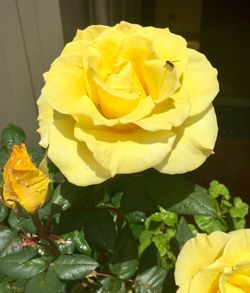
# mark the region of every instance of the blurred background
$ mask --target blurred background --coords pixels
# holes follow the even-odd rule
[[[158,27],[169,27],[172,32],[182,35],[187,39],[189,47],[199,50],[204,53],[219,72],[220,92],[214,103],[217,114],[219,127],[219,136],[216,146],[214,155],[209,158],[203,166],[187,175],[207,187],[209,182],[215,178],[228,186],[232,194],[242,196],[250,203],[250,56],[250,4],[248,0],[188,0],[42,0],[0,0],[0,130],[9,122],[19,125],[27,132],[29,145],[36,145],[39,138],[35,131],[37,127],[36,119],[37,115],[36,102],[43,84],[42,73],[46,71],[54,58],[58,56],[64,45],[73,38],[78,27],[82,29],[91,24],[100,24],[113,25],[122,20],[144,25],[152,25]]]

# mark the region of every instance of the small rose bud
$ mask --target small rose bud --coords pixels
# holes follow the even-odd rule
[[[19,145],[14,145],[10,156],[7,162],[4,167],[3,176],[4,181],[3,192],[3,200],[6,205],[12,209],[16,207],[16,202],[20,205],[29,213],[34,213],[44,204],[49,186],[50,180],[48,176],[41,171],[33,164],[31,160],[24,144]]]

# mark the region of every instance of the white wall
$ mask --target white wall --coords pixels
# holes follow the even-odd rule
[[[28,145],[36,145],[39,138],[36,132],[37,126],[37,116],[36,99],[38,98],[43,82],[42,73],[46,71],[53,60],[60,52],[63,47],[63,38],[60,12],[58,0],[0,0],[0,129],[10,122],[15,124],[23,128],[28,136]]]

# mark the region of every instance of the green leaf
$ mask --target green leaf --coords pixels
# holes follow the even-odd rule
[[[36,252],[30,251],[21,251],[23,252],[19,252],[7,255],[1,258],[0,267],[0,272],[8,276],[19,279],[27,279],[32,277],[39,273],[44,271],[46,268],[45,262],[40,258],[33,258],[36,256]]]
[[[63,211],[66,210],[71,207],[71,203],[75,202],[74,201],[74,192],[70,193],[71,189],[69,188],[72,186],[67,183],[66,183],[62,186],[61,184],[57,186],[57,187],[54,192],[52,199],[52,203],[60,206]],[[62,193],[62,189],[63,189],[64,195],[63,197]],[[78,195],[75,196],[78,197]]]
[[[98,208],[94,209],[90,208],[85,211],[85,218],[86,220],[84,224],[84,232],[86,239],[92,248],[96,248],[98,250],[106,250],[110,252],[114,250],[116,239],[116,230],[114,222],[112,217],[110,213],[104,209]]]
[[[57,260],[53,263],[51,265],[61,279],[68,280],[73,280],[80,279],[88,275],[95,270],[95,269],[98,265],[98,263],[93,259],[88,256],[85,256],[76,254],[74,255],[63,255],[59,256]]]
[[[18,293],[23,293],[25,289],[26,283],[27,285],[28,280],[24,279],[18,279],[20,280],[15,281],[17,282],[11,283],[13,292]]]
[[[22,231],[34,234],[35,232],[36,234],[36,229],[31,219],[32,218],[19,217],[14,213],[16,212],[11,211],[11,212],[9,215],[8,222],[11,227],[16,230],[21,231]]]
[[[125,218],[128,223],[128,225],[133,234],[136,240],[137,239],[138,239],[140,235],[145,228],[144,227],[144,222],[146,217],[144,212],[138,211],[134,211],[134,212],[127,214],[125,214]]]
[[[194,190],[189,196],[179,203],[170,208],[169,210],[178,214],[187,215],[202,215],[216,217],[217,215],[216,211],[212,205],[209,197],[207,193],[206,189],[203,188],[197,185],[196,185]]]
[[[143,252],[139,260],[139,272],[142,272],[154,266],[159,266],[160,264],[160,256],[158,250],[155,245],[154,243],[151,243]]]
[[[170,245],[171,239],[173,239],[175,235],[175,229],[171,228],[167,228],[165,232],[160,234],[156,233],[155,234],[152,239],[159,252],[162,259],[160,260],[162,261],[161,263],[164,268],[168,268],[172,266],[173,262],[175,261],[175,257],[173,253],[170,249]]]
[[[163,284],[167,274],[167,272],[165,269],[158,267],[153,267],[142,273],[137,276],[135,280],[136,283],[135,288],[135,293],[157,293],[162,291]]]
[[[186,180],[182,177],[178,175],[169,175],[160,173],[156,171],[152,171],[147,177],[145,182],[147,191],[156,204],[161,206],[166,209],[167,209],[181,201],[194,192],[195,188],[195,184],[192,183]]]
[[[121,280],[113,278],[104,278],[101,282],[101,283],[103,286],[103,287],[100,292],[99,290],[98,292],[103,293],[126,293],[126,288],[124,284]]]
[[[186,221],[184,217],[181,217],[181,218],[177,227],[176,233],[175,237],[178,242],[179,246],[179,250],[181,250],[184,244],[190,239],[194,236]]]
[[[118,237],[117,242],[114,253],[113,254],[110,260],[110,262],[109,267],[112,273],[118,276],[123,279],[127,279],[133,275],[134,275],[138,265],[138,261],[137,244],[135,239],[132,233],[127,225],[126,225],[121,231]]]
[[[151,215],[146,219],[145,224],[145,226],[148,230],[150,227],[151,222],[162,222],[166,225],[172,227],[176,224],[178,219],[176,214],[172,212],[168,211],[167,211],[161,207],[159,207],[160,211],[160,212],[155,213]]]
[[[125,214],[126,213],[130,213],[136,211],[141,211],[146,213],[150,213],[150,214],[156,211],[157,211],[157,207],[153,201],[150,197],[145,187],[146,183],[146,178],[144,174],[135,174],[137,175],[132,175],[128,177],[125,177],[121,184],[119,192],[123,191],[123,195],[121,199],[121,207]]]
[[[73,254],[75,249],[74,234],[73,232],[65,234],[62,236],[63,242],[58,244],[57,246],[61,254]]]
[[[208,216],[199,215],[195,215],[194,218],[197,225],[202,231],[207,233],[209,234],[215,231],[220,231],[225,232],[228,230],[228,226],[226,222],[223,218],[216,218]]]
[[[54,233],[61,235],[67,233],[71,232],[78,229],[82,229],[83,226],[85,221],[86,214],[85,209],[81,207],[77,208],[74,207],[67,210],[61,213],[60,217],[58,219],[58,223],[57,221],[54,225]]]
[[[229,191],[225,185],[219,183],[218,181],[214,180],[210,183],[209,191],[208,189],[210,195],[214,198],[216,198],[220,195],[224,198],[228,200],[230,199],[230,195]]]
[[[25,293],[56,293],[60,292],[61,284],[61,283],[57,274],[53,271],[50,270],[46,273],[41,273],[37,275],[30,279],[30,280],[27,284],[25,289]]]
[[[42,160],[44,156],[44,150],[41,148],[33,148],[27,147],[27,150],[29,154],[32,161],[37,165],[39,165],[39,164]]]
[[[17,245],[20,241],[19,237],[17,237],[17,233],[8,229],[2,228],[0,228],[0,256],[2,257],[8,254],[18,251],[22,250],[22,248],[18,248]]]
[[[243,218],[244,219],[240,218],[233,218],[232,221],[233,219],[233,223],[234,229],[238,230],[236,229],[244,229],[246,225],[246,220]]]
[[[25,142],[26,136],[23,130],[20,128],[12,124],[8,124],[7,127],[2,130],[1,135],[1,140],[3,144],[5,144],[9,151],[11,151],[14,144],[18,145]]]
[[[235,199],[234,197],[234,205],[230,210],[230,214],[232,218],[243,218],[248,214],[249,206],[247,203],[243,202],[241,198],[240,197],[236,197]]]
[[[1,202],[1,198],[0,201],[0,223],[4,221],[8,215],[8,208]]]
[[[73,237],[76,248],[78,252],[84,254],[84,255],[88,255],[90,256],[92,251],[91,248],[87,242],[85,238],[84,234],[82,230],[80,231],[76,230],[75,232],[74,230],[74,235]]]
[[[6,150],[0,145],[0,171],[6,163],[9,157]]]
[[[13,292],[8,282],[6,281],[2,282],[0,284],[0,292],[3,293],[13,293]]]
[[[147,249],[147,248],[152,242],[152,232],[146,229],[144,230],[143,230],[139,237],[140,243],[138,248],[139,254],[140,255],[142,254],[145,249]]]

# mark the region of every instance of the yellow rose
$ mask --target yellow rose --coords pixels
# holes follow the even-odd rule
[[[122,22],[113,27],[95,25],[78,31],[73,41],[67,44],[59,57],[53,62],[49,71],[44,74],[45,84],[38,102],[39,112],[39,132],[41,136],[40,145],[48,149],[48,155],[71,183],[83,186],[99,183],[117,174],[138,172],[152,167],[163,173],[173,174],[187,172],[200,166],[213,151],[217,135],[217,123],[212,101],[218,92],[217,72],[202,53],[187,48],[185,40],[180,36],[173,34],[167,29],[161,29]]]
[[[12,152],[4,168],[3,177],[4,181],[3,194],[3,200],[6,205],[11,208],[14,208],[17,201],[28,213],[34,213],[45,202],[50,180],[47,176],[40,171],[32,162],[27,152],[24,144],[20,145],[14,145]]]
[[[250,229],[244,229],[231,232],[227,234],[222,232],[214,232],[209,235],[203,234],[199,234],[194,238],[186,242],[177,259],[175,273],[175,277],[176,283],[179,287],[177,293],[250,293]]]

